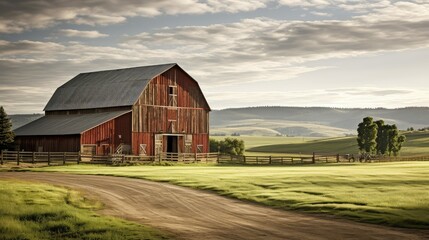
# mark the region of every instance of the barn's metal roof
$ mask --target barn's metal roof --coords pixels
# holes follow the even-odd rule
[[[125,111],[120,111],[97,113],[85,114],[63,115],[47,115],[19,128],[14,131],[17,136],[37,136],[60,135],[70,135],[79,134],[85,131],[95,127],[114,118],[118,117],[126,113],[130,112],[130,110]]]
[[[170,64],[156,65],[122,69],[83,73],[78,75],[57,89],[45,107],[44,111],[61,110],[86,109],[108,107],[129,106],[134,104],[151,79],[178,65],[174,63]]]

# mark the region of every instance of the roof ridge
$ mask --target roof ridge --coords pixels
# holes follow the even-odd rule
[[[79,75],[82,74],[94,73],[105,72],[113,71],[124,70],[128,70],[140,68],[153,67],[157,67],[162,66],[173,65],[171,66],[179,65],[176,63],[167,63],[165,64],[161,64],[147,65],[143,66],[129,67],[125,68],[109,69],[96,71],[86,72],[79,73]]]

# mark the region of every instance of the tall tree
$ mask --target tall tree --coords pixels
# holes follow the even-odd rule
[[[395,156],[397,156],[402,147],[403,142],[405,142],[405,136],[399,134],[399,131],[396,125],[391,125],[388,134],[388,152],[390,157],[393,152],[394,157]]]
[[[385,154],[385,153],[387,149],[387,142],[386,131],[388,127],[384,122],[383,120],[377,120],[379,121],[375,121],[375,123],[377,126],[376,148],[377,154]]]
[[[377,142],[376,143],[377,133],[377,124],[375,123],[374,122],[372,117],[365,117],[361,123],[359,123],[357,131],[358,131],[358,136],[357,141],[359,146],[359,150],[362,152],[369,153],[371,154],[376,152],[376,148]]]
[[[0,150],[2,150],[7,149],[10,144],[13,143],[14,139],[14,134],[12,130],[12,124],[5,111],[4,110],[3,106],[0,106]]]

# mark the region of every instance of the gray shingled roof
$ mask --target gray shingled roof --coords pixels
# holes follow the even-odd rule
[[[178,64],[172,63],[170,64],[156,65],[122,69],[101,71],[97,72],[81,73],[57,89],[45,107],[44,111],[61,110],[86,109],[107,107],[130,106],[134,104],[150,80]]]
[[[79,134],[85,131],[95,127],[105,122],[131,111],[129,110],[125,111],[120,111],[97,113],[87,114],[65,115],[47,115],[19,128],[14,131],[17,136],[32,136],[63,135],[70,135]]]

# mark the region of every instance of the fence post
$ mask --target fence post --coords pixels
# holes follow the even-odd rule
[[[269,156],[269,165],[273,164],[272,163],[272,156]]]
[[[3,165],[3,150],[1,150],[1,155],[0,164]]]
[[[77,158],[77,164],[80,164],[81,158],[81,153],[79,150]]]
[[[197,157],[197,153],[195,152],[194,154],[195,162],[198,162]]]
[[[64,152],[63,155],[63,165],[65,165],[66,161],[66,152]]]
[[[315,164],[315,160],[316,156],[315,158],[315,152],[313,152],[312,161],[313,164]]]
[[[50,156],[50,152],[48,152],[48,166],[50,166],[51,161]]]
[[[122,154],[121,159],[121,163],[123,164],[125,160],[125,156],[126,155]]]
[[[32,164],[36,163],[35,162],[35,152],[32,152]]]
[[[246,164],[246,156],[244,154],[243,157],[244,164]]]
[[[219,163],[220,157],[220,152],[218,152],[217,155],[217,165]]]
[[[21,152],[17,151],[17,156],[16,154],[17,158],[17,165],[20,165],[20,153]]]
[[[340,155],[338,153],[336,157],[338,157],[336,159],[338,164],[340,160]]]

